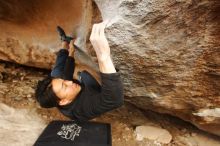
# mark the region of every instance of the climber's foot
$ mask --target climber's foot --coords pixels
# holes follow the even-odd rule
[[[60,36],[61,40],[66,42],[70,43],[71,40],[73,40],[73,38],[69,36],[66,36],[65,31],[59,26],[57,26],[57,30]]]

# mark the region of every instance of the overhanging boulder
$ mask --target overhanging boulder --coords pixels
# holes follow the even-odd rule
[[[79,0],[75,1],[69,0],[62,1],[44,0],[32,1],[22,0],[18,1],[10,0],[5,1],[0,1],[0,26],[1,30],[0,39],[0,59],[26,65],[31,66],[42,68],[51,68],[55,60],[55,52],[59,50],[61,42],[59,41],[59,37],[56,31],[56,26],[59,25],[63,27],[69,36],[70,35],[77,30],[78,34],[77,44],[83,49],[85,48],[87,34],[90,26],[91,20],[91,1],[83,1]]]
[[[104,19],[110,19],[112,24],[107,30],[108,37],[112,50],[113,57],[116,64],[120,68],[125,86],[125,92],[128,101],[143,109],[148,109],[162,113],[167,113],[178,117],[195,125],[199,128],[220,136],[220,41],[220,20],[219,16],[220,10],[220,1],[201,1],[181,0],[175,1],[169,0],[165,1],[157,0],[131,0],[95,0],[97,3]]]

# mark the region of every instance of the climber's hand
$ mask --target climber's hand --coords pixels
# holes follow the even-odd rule
[[[115,73],[116,71],[110,55],[110,48],[107,40],[105,36],[104,30],[106,26],[107,22],[106,21],[98,24],[94,24],[92,30],[91,37],[90,35],[90,40],[95,50],[99,64],[99,66],[100,72],[105,73]]]
[[[104,32],[104,30],[106,26],[107,22],[101,22],[103,23],[94,24],[92,30],[90,38],[90,40],[93,46],[96,53],[97,57],[99,61],[103,61],[110,58],[110,48]]]

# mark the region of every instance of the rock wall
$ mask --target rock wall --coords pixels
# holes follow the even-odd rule
[[[9,0],[5,1],[0,1],[0,27],[1,31],[0,38],[0,59],[30,66],[49,69],[53,65],[55,57],[55,52],[59,50],[61,44],[59,40],[60,39],[56,30],[56,26],[59,25],[64,28],[64,29],[68,35],[73,35],[73,33],[77,31],[78,35],[77,40],[77,45],[84,49],[89,26],[91,22],[91,1],[80,1],[64,0],[66,1],[59,0],[55,1],[51,0],[40,0],[36,1],[20,0]]]
[[[220,135],[220,69],[220,21],[219,17],[220,11],[220,2],[217,0],[168,0],[164,1],[158,0],[94,0],[100,10],[93,11],[95,15],[92,16],[91,6],[96,6],[89,1],[54,1],[46,0],[42,3],[34,2],[8,0],[7,2],[0,2],[0,27],[2,30],[0,36],[0,59],[16,62],[22,64],[43,68],[50,68],[54,61],[55,55],[53,53],[59,49],[57,35],[54,30],[57,24],[61,25],[68,31],[75,30],[80,23],[81,34],[77,42],[82,49],[89,54],[93,54],[91,50],[86,50],[86,38],[91,27],[90,23],[95,20],[99,20],[101,15],[104,20],[110,20],[106,33],[111,47],[112,57],[117,68],[119,68],[123,79],[125,90],[126,100],[143,109],[149,109],[157,112],[169,114],[176,116],[195,125],[199,128],[217,135]],[[87,41],[87,48],[91,47]],[[15,10],[18,13],[11,13]],[[79,60],[83,58],[78,56]]]
[[[96,0],[97,3],[104,19],[108,19],[112,20],[111,24],[108,28],[107,33],[111,45],[114,61],[121,71],[125,87],[125,93],[129,101],[141,108],[148,109],[162,113],[167,113],[181,118],[194,124],[201,129],[208,131],[215,134],[220,135],[220,76],[220,56],[219,51],[220,41],[220,21],[219,17],[220,11],[220,2],[211,0],[168,0],[164,1],[158,0]]]

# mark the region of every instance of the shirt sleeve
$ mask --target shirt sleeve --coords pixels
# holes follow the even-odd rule
[[[76,112],[76,118],[80,120],[88,120],[98,116],[106,112],[117,108],[123,105],[124,101],[123,89],[123,85],[120,76],[121,75],[117,72],[118,73],[112,73],[108,74],[104,73],[101,73],[101,78],[102,82],[101,87],[101,92],[91,97],[87,97],[86,100],[84,100],[81,106],[81,109]]]

